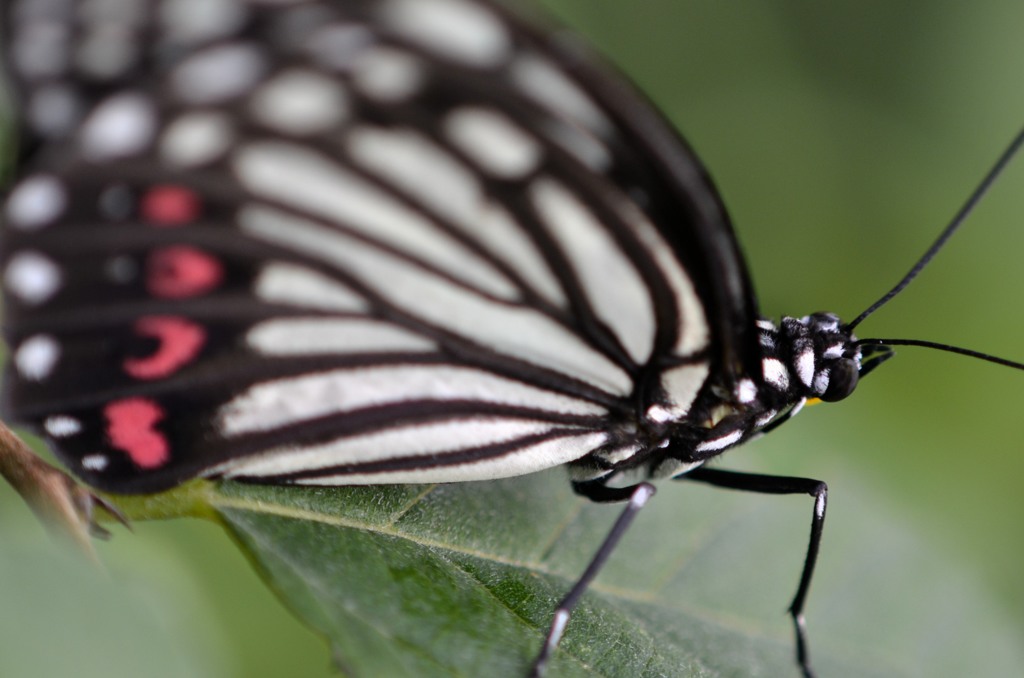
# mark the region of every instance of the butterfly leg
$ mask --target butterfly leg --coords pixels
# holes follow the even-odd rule
[[[826,510],[828,488],[825,482],[806,478],[746,473],[700,467],[677,479],[701,482],[718,487],[765,494],[807,494],[815,498],[809,541],[799,585],[788,610],[794,623],[797,649],[797,660],[805,678],[814,678],[814,673],[810,666],[804,612],[805,601],[811,582],[820,546]]]
[[[529,676],[533,678],[541,678],[544,674],[548,660],[561,639],[570,617],[572,611],[588,587],[606,562],[635,517],[655,493],[655,487],[648,483],[641,483],[629,488],[601,488],[600,496],[590,497],[590,490],[577,489],[596,501],[618,501],[629,499],[627,504],[581,576],[556,608],[544,645],[533,663]]]

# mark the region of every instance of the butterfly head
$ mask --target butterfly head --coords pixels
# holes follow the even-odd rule
[[[760,343],[763,350],[762,366],[764,383],[778,395],[791,402],[808,399],[835,402],[846,398],[855,390],[860,378],[893,355],[892,349],[887,346],[861,346],[854,335],[835,314],[822,312],[799,318],[785,317],[778,326],[766,321],[758,322]]]

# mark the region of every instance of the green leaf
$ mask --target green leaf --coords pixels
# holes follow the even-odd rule
[[[327,639],[342,673],[352,676],[523,676],[538,648],[556,603],[580,573],[620,509],[586,503],[570,493],[562,470],[499,482],[450,485],[320,489],[267,487],[231,483],[197,486],[225,524],[270,585],[293,612]],[[574,616],[552,667],[551,676],[794,676],[793,643],[786,609],[799,573],[811,510],[810,497],[772,498],[729,493],[695,485],[666,483],[632,530]],[[1019,634],[990,600],[907,531],[884,523],[876,511],[843,513],[841,521],[862,520],[874,530],[860,535],[847,524],[839,532],[858,539],[829,540],[808,610],[815,663],[823,676],[994,675],[1020,665]],[[963,637],[959,616],[971,620],[971,637]],[[889,565],[897,564],[905,579],[892,578]]]

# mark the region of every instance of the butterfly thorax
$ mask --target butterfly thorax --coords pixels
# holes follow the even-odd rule
[[[611,446],[593,455],[604,473],[601,481],[615,484],[638,477],[668,477],[681,475],[729,449],[773,429],[799,412],[809,400],[834,401],[847,397],[855,389],[861,370],[861,350],[854,337],[833,313],[817,313],[800,318],[784,317],[778,325],[764,318],[757,323],[762,375],[741,377],[732,385],[709,382],[684,416],[672,421],[660,421],[656,406],[645,409],[646,417],[623,427],[634,447]]]

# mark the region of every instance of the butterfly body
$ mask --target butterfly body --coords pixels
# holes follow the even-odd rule
[[[624,499],[649,478],[680,477],[756,491],[816,496],[812,543],[792,612],[798,626],[824,516],[823,482],[736,475],[701,468],[708,460],[790,419],[809,399],[838,400],[850,394],[860,377],[892,354],[884,347],[862,348],[838,317],[823,312],[774,324],[760,318],[745,264],[718,194],[690,149],[632,88],[597,65],[592,55],[554,32],[535,29],[498,4],[477,0],[285,1],[127,0],[102,8],[82,2],[14,2],[6,36],[29,152],[6,202],[2,255],[6,335],[13,357],[5,379],[4,408],[11,419],[37,426],[69,469],[92,486],[119,493],[154,493],[198,476],[294,484],[434,483],[509,477],[567,464],[577,491],[596,499]]]

